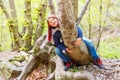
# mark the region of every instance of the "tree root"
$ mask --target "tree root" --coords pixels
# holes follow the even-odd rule
[[[65,71],[64,70],[64,65],[62,61],[58,56],[55,61],[56,63],[55,76],[55,80],[96,80],[93,74],[90,72],[84,70],[84,71],[77,72]]]

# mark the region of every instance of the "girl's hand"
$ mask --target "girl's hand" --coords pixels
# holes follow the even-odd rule
[[[74,45],[76,46],[79,46],[82,40],[81,38],[79,38],[75,41]]]
[[[74,53],[73,52],[71,49],[67,48],[66,47],[66,52],[70,53]]]

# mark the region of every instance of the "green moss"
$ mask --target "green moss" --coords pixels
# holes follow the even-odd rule
[[[20,50],[23,51],[28,51],[28,48],[26,47],[21,47]]]

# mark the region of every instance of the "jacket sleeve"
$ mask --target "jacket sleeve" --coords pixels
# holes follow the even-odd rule
[[[78,34],[78,38],[82,38],[83,36],[83,35],[82,31],[80,27],[77,27]]]
[[[60,49],[61,50],[66,50],[66,46],[64,44],[62,40],[62,43],[60,39],[62,38],[60,31],[56,31],[54,35],[53,34],[54,46]]]

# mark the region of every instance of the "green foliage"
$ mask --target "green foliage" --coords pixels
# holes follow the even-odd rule
[[[120,60],[120,38],[111,38],[105,41],[101,41],[99,51],[100,55],[105,58],[119,58]]]

